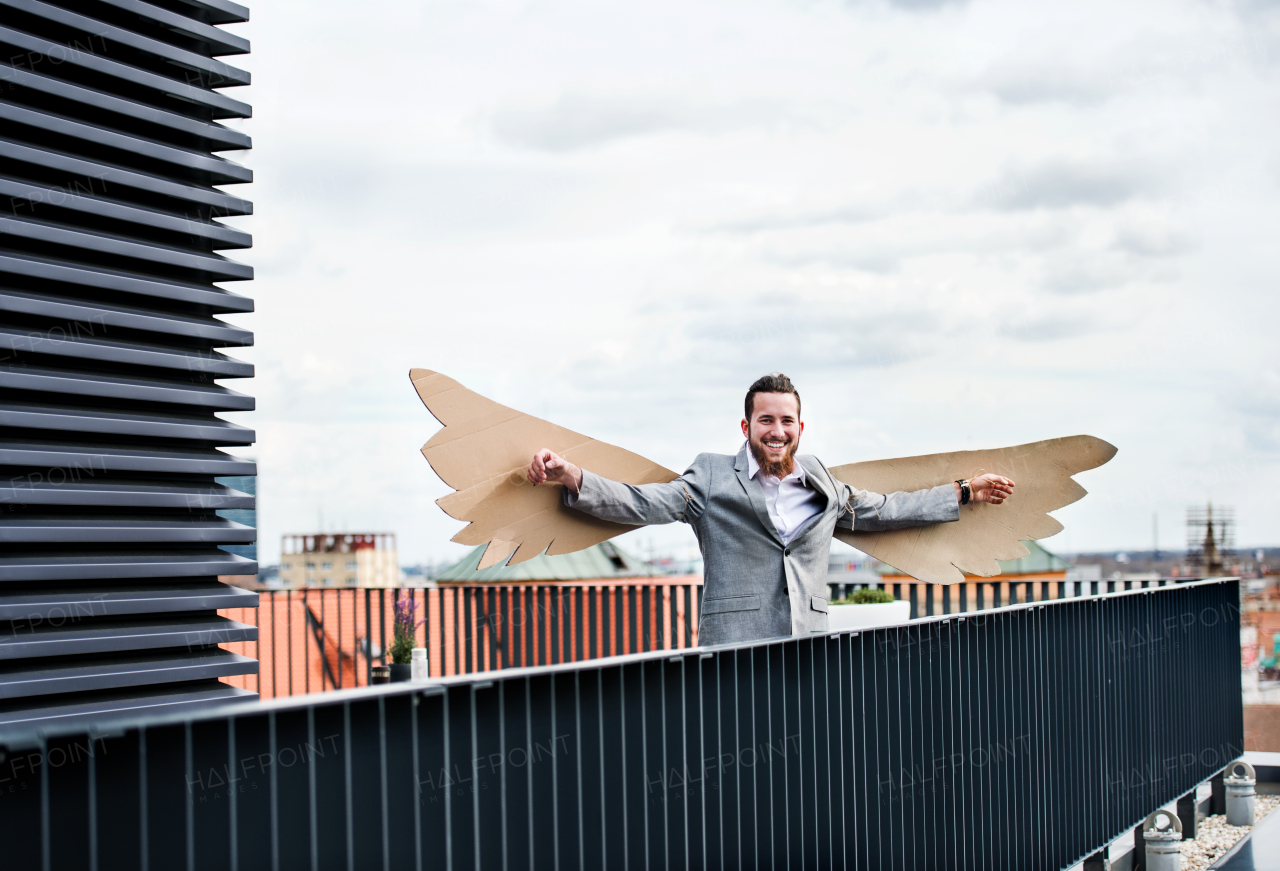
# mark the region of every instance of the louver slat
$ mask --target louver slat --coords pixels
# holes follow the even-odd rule
[[[136,655],[103,656],[94,658],[60,657],[38,663],[25,662],[18,666],[0,665],[0,699],[108,689],[168,682],[180,682],[251,673],[256,672],[256,660],[213,647],[201,659],[193,659],[186,650]]]
[[[228,0],[188,0],[169,9],[136,0],[93,2],[0,1],[0,178],[0,464],[0,728],[29,727],[180,710],[254,697],[218,678],[256,673],[257,661],[218,646],[257,639],[256,627],[220,618],[217,609],[257,607],[257,594],[219,582],[219,576],[253,576],[257,563],[222,548],[254,542],[254,528],[219,516],[219,511],[252,509],[253,496],[217,483],[214,477],[254,475],[256,466],[223,450],[254,443],[254,430],[218,414],[254,409],[253,398],[218,381],[253,377],[253,366],[216,349],[253,345],[252,332],[219,316],[253,310],[253,301],[214,283],[251,279],[253,268],[214,252],[251,246],[250,235],[217,219],[252,213],[252,204],[216,186],[250,182],[252,171],[214,153],[249,148],[250,137],[217,122],[221,118],[248,118],[251,107],[220,90],[250,83],[248,74],[213,58],[247,52],[249,43],[217,26],[247,19],[247,10]]]

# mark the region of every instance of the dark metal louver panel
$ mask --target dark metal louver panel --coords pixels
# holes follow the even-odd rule
[[[181,710],[254,695],[220,683],[217,678],[256,672],[257,663],[217,645],[256,639],[257,628],[217,617],[217,608],[257,606],[257,595],[220,582],[219,576],[254,574],[257,564],[222,548],[254,541],[253,527],[221,518],[219,510],[253,508],[253,496],[216,483],[215,477],[253,475],[255,465],[224,450],[254,443],[254,431],[222,415],[254,409],[253,397],[220,380],[252,377],[253,368],[222,349],[252,345],[252,333],[220,316],[253,310],[252,300],[216,284],[252,278],[252,268],[219,252],[250,247],[250,235],[218,218],[251,214],[252,204],[217,186],[251,182],[252,171],[216,153],[251,147],[250,137],[219,120],[250,117],[250,107],[227,90],[250,82],[249,75],[217,58],[247,52],[249,43],[218,25],[247,20],[247,9],[226,0],[184,0],[157,5],[139,0],[0,0],[0,370],[0,730],[150,711]]]

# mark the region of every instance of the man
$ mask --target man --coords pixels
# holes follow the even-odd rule
[[[990,474],[925,490],[884,495],[856,489],[835,479],[817,457],[796,455],[803,426],[799,393],[785,375],[775,374],[759,378],[747,392],[741,429],[747,441],[736,456],[701,453],[685,473],[668,484],[627,485],[595,475],[543,448],[535,454],[526,475],[534,485],[550,481],[564,485],[564,504],[605,520],[636,526],[681,521],[692,525],[704,557],[705,579],[699,632],[701,644],[740,642],[786,635],[804,635],[827,630],[829,544],[836,526],[876,531],[958,520],[960,503],[970,500],[1000,505],[1013,491],[1014,481]]]

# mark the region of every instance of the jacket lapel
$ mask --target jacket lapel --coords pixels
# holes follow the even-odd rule
[[[768,513],[762,489],[758,482],[750,477],[749,466],[747,459],[748,445],[744,443],[735,460],[735,471],[742,486],[760,523],[769,534],[781,545],[782,541]]]

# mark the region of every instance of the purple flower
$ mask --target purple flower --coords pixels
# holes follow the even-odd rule
[[[410,631],[417,625],[416,616],[417,603],[406,595],[395,602],[394,609],[394,618],[397,628],[403,627],[405,631]]]

